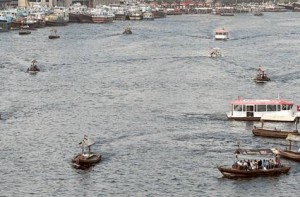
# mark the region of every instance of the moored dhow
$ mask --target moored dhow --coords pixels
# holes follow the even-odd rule
[[[250,121],[259,121],[262,116],[267,117],[268,121],[281,122],[294,122],[295,118],[299,116],[299,112],[295,113],[293,111],[293,102],[288,101],[281,99],[275,99],[271,100],[265,99],[260,100],[258,99],[241,99],[239,96],[238,99],[231,102],[231,111],[227,113],[227,117],[229,120]]]

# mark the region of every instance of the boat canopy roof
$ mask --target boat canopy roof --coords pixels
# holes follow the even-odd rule
[[[287,140],[296,141],[300,141],[300,134],[288,134],[287,138],[285,139]]]
[[[224,29],[217,30],[216,33],[228,33],[228,31],[227,31],[223,28]]]
[[[292,122],[296,120],[296,117],[294,116],[285,116],[273,115],[265,114],[261,117],[261,121],[275,121],[288,122]]]
[[[93,145],[96,143],[94,141],[86,136],[84,138],[79,144],[81,147],[87,146],[88,147]]]
[[[269,155],[274,153],[270,150],[272,149],[244,149],[238,148],[238,150],[237,148],[235,152],[236,154],[249,155]]]
[[[236,105],[248,105],[246,104],[251,105],[293,105],[293,102],[288,101],[281,99],[275,99],[271,100],[265,99],[266,100],[249,99],[238,99],[236,100],[231,102],[231,104]]]

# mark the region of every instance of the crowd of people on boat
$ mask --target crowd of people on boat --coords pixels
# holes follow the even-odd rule
[[[260,169],[265,170],[270,169],[283,167],[282,166],[281,162],[280,164],[280,159],[278,155],[277,154],[275,160],[273,159],[254,160],[237,160],[232,166],[233,169],[244,170],[249,171],[254,170],[258,170]]]

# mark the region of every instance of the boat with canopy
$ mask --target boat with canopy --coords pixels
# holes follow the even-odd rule
[[[85,134],[84,137],[82,141],[78,144],[81,146],[82,150],[82,152],[76,155],[72,160],[73,163],[75,167],[89,167],[94,165],[100,162],[101,158],[101,156],[100,154],[96,154],[92,152],[91,151],[91,146],[95,144],[95,142],[91,139],[89,139]],[[85,148],[88,148],[88,152],[86,154],[85,152]]]
[[[231,167],[221,166],[216,167],[222,174],[225,178],[248,178],[255,177],[276,176],[282,174],[289,173],[290,167],[281,163],[278,155],[276,155],[275,161],[269,157],[273,155],[271,149],[243,149],[239,148],[235,151],[236,155],[236,160]],[[244,159],[238,158],[238,155],[247,155],[247,159],[243,158]]]
[[[266,137],[279,138],[285,138],[290,134],[294,134],[298,133],[297,126],[298,122],[298,118],[295,119],[295,130],[290,131],[288,130],[282,130],[275,127],[274,129],[270,129],[264,128],[264,122],[269,120],[266,118],[268,117],[264,117],[264,115],[261,119],[261,127],[254,126],[254,128],[252,130],[253,135],[256,136]]]
[[[289,134],[286,139],[288,142],[288,149],[286,150],[282,150],[278,148],[274,148],[270,149],[272,150],[274,154],[278,154],[283,157],[287,159],[295,161],[300,162],[300,147],[297,151],[293,150],[292,149],[292,143],[294,143],[294,147],[297,142],[300,142],[300,134]]]

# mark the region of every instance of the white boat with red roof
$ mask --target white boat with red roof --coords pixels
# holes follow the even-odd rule
[[[241,99],[239,96],[238,99],[231,102],[231,110],[227,113],[227,117],[229,120],[250,121],[259,121],[262,116],[267,117],[268,121],[285,122],[294,122],[296,118],[300,116],[299,109],[300,109],[297,105],[297,113],[293,112],[293,107],[294,103],[293,102],[281,99],[269,99],[271,100],[265,99],[260,100],[258,99]]]
[[[223,28],[222,29],[215,31],[215,40],[228,40],[229,38],[229,32]]]

